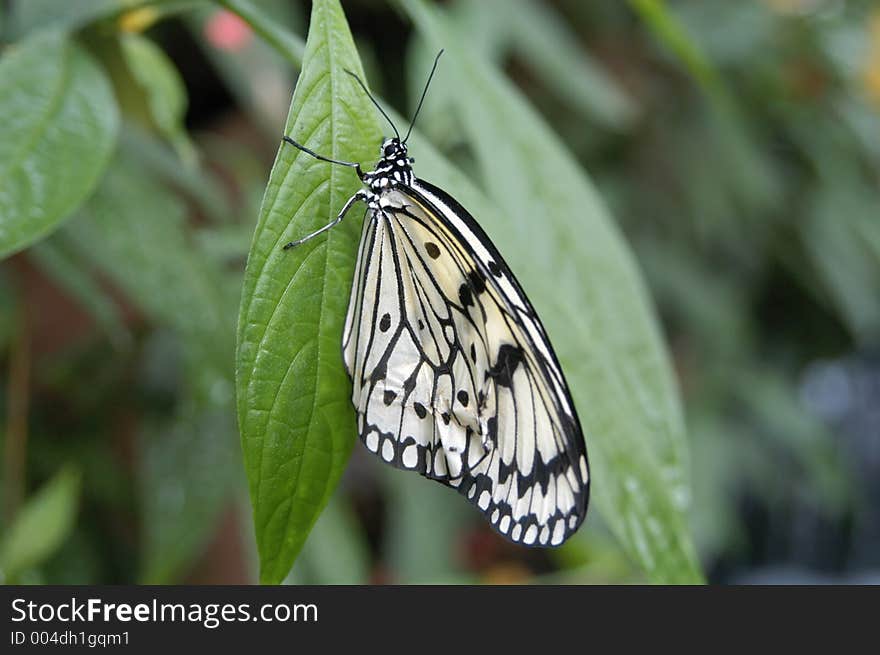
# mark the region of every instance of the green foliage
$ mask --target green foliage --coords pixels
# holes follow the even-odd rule
[[[83,258],[87,255],[156,322],[175,331],[183,346],[168,354],[151,348],[148,352],[152,367],[163,363],[170,367],[182,360],[188,392],[173,417],[148,420],[140,435],[140,479],[144,516],[144,558],[141,581],[166,584],[204,543],[237,478],[237,461],[232,455],[233,425],[227,409],[232,402],[232,385],[229,355],[232,349],[231,304],[221,288],[220,275],[209,259],[191,256],[184,224],[184,205],[154,182],[138,173],[135,161],[124,154],[106,175],[100,188],[83,209],[81,216],[63,231],[66,240]],[[97,252],[90,245],[99,241],[103,244]]]
[[[561,334],[564,324],[583,323],[596,325],[595,351],[583,350],[584,341],[556,343],[567,367],[582,372],[575,379],[575,393],[590,410],[584,419],[588,434],[598,434],[600,498],[613,527],[655,579],[669,581],[698,579],[679,505],[686,494],[683,430],[667,365],[629,257],[590,188],[546,130],[527,108],[513,114],[506,107],[526,107],[489,69],[463,67],[457,57],[451,65],[463,69],[458,84],[486,90],[486,95],[469,95],[468,107],[477,107],[477,117],[468,117],[474,140],[495,145],[481,153],[493,194],[519,223],[518,241],[500,237],[504,251],[515,253],[512,261],[533,261],[536,247],[564,252],[570,242],[594,243],[593,255],[576,259],[583,268],[571,268],[569,278],[554,277],[549,270],[527,270],[524,282],[553,280],[571,293],[572,303],[541,308],[551,294],[536,294],[537,303],[552,333]],[[300,313],[321,316],[323,312],[308,309],[308,300],[321,307],[330,292],[346,299],[354,245],[347,249],[349,261],[334,269],[327,292],[327,274],[313,273],[297,286],[297,268],[283,269],[290,286],[274,279],[267,263],[277,259],[279,245],[301,233],[283,229],[289,215],[295,227],[303,200],[286,201],[273,187],[275,176],[291,177],[283,150],[273,172],[263,211],[248,266],[260,276],[252,291],[244,290],[241,323],[256,336],[240,338],[240,347],[239,392],[249,405],[239,409],[246,455],[252,449],[261,469],[249,469],[263,566],[274,565],[281,543],[286,545],[279,572],[262,575],[268,582],[284,574],[328,492],[322,486],[303,502],[297,495],[311,486],[309,472],[313,466],[320,480],[327,480],[326,464],[307,462],[309,436],[335,442],[334,432],[309,430],[311,421],[300,438],[297,422],[305,414],[287,396],[320,408],[324,403],[313,398],[322,388],[295,330],[266,329],[276,315],[292,315],[294,300]],[[325,31],[323,14],[314,13],[299,87],[326,71],[312,62],[316,28]],[[555,244],[540,244],[526,228],[532,215],[554,216],[548,231],[557,235]],[[326,333],[330,344],[339,344],[343,308],[331,330],[325,333],[318,322],[305,333],[306,341],[319,344]],[[336,158],[353,159],[335,147],[332,138],[307,146]],[[325,348],[317,363],[340,370],[338,348]],[[334,208],[310,212],[322,218],[299,229],[305,234],[333,218]],[[297,121],[316,121],[295,94],[291,112]],[[325,402],[333,412],[347,402],[348,385],[340,381],[343,393]],[[272,227],[272,208],[284,202],[283,227]],[[289,516],[284,523],[261,525],[260,516],[267,511],[270,517]],[[324,179],[332,186],[338,173],[323,165]],[[257,352],[268,361],[256,372],[250,372],[258,358],[249,353]],[[310,245],[302,248],[305,261],[322,246]],[[326,100],[317,119],[332,114],[332,105]],[[338,269],[344,270],[343,285],[334,286]],[[296,176],[299,188],[314,188],[303,183],[304,172]],[[494,168],[496,158],[509,166],[501,172]],[[510,146],[500,157],[496,152],[499,142]],[[293,436],[275,435],[275,423]],[[252,310],[251,295],[259,297],[259,309]],[[508,135],[523,134],[523,141],[515,144]],[[596,280],[595,288],[581,286],[584,280]],[[260,386],[253,392],[249,380],[256,378]],[[361,108],[370,115],[368,103],[362,97]],[[344,199],[357,187],[348,183]],[[339,472],[331,470],[329,489]],[[315,271],[326,267],[325,261],[317,261]],[[545,256],[537,259],[550,264],[554,258]],[[366,152],[356,162],[374,158]],[[333,253],[332,236],[325,247]],[[574,237],[580,227],[586,236]],[[265,240],[275,252],[259,243]],[[308,161],[309,169],[321,168]],[[500,232],[504,223],[493,225]]]
[[[637,111],[630,98],[605,72],[602,67],[581,49],[577,40],[564,22],[552,11],[548,11],[533,0],[518,0],[513,7],[496,6],[491,8],[491,3],[478,3],[494,11],[493,16],[504,16],[510,25],[509,36],[511,47],[521,55],[523,61],[534,69],[536,76],[551,88],[559,97],[572,105],[581,115],[595,119],[598,123],[620,131],[633,123]],[[548,49],[546,43],[554,43],[554,48]]]
[[[361,535],[356,518],[352,515],[351,508],[341,498],[335,497],[329,501],[314,526],[310,538],[297,558],[296,564],[285,582],[296,584],[364,584],[369,583],[369,549]],[[326,544],[334,544],[334,548],[327,548]]]
[[[0,577],[5,583],[14,582],[19,575],[28,569],[40,564],[56,551],[69,534],[75,521],[80,487],[80,474],[75,468],[67,467],[59,472],[36,493],[27,502],[20,510],[14,521],[5,532],[0,547]]]
[[[84,307],[107,334],[117,348],[122,348],[129,342],[130,336],[123,323],[117,307],[100,288],[95,279],[84,270],[82,264],[61,239],[46,239],[33,246],[30,253],[35,263],[49,277],[53,279]]]
[[[89,55],[60,32],[49,32],[33,35],[0,60],[0,257],[22,249],[53,230],[72,213],[94,188],[109,160],[116,138],[119,118],[108,81]]]
[[[139,582],[145,584],[169,584],[178,579],[216,528],[218,517],[240,482],[240,463],[234,449],[234,427],[227,412],[214,408],[206,408],[198,403],[188,402],[172,418],[149,421],[141,432],[140,441],[142,456],[139,473],[142,500],[143,552]]]
[[[473,510],[447,489],[435,484],[424,484],[424,480],[406,471],[390,470],[383,475],[389,501],[388,522],[389,561],[394,561],[397,574],[406,582],[426,584],[450,583],[460,580],[462,576],[456,544],[456,526],[461,525],[474,518]]]
[[[187,342],[186,357],[201,377],[211,373],[222,377],[228,368],[228,356],[232,343],[229,320],[217,279],[219,272],[213,269],[210,262],[190,255],[184,223],[184,205],[180,199],[163,192],[157,183],[141,175],[136,161],[124,154],[107,173],[100,187],[83,209],[80,216],[65,232],[65,237],[84,258],[87,254],[95,264],[109,275],[148,314],[162,324],[175,329]],[[231,389],[220,395],[222,400],[231,399]],[[92,248],[94,243],[102,243],[101,249]]]
[[[195,156],[184,126],[184,121],[187,105],[186,93],[183,82],[173,64],[159,47],[150,40],[137,34],[125,35],[121,42],[122,51],[128,66],[136,80],[146,92],[149,109],[160,133],[176,146],[182,158],[186,161],[192,162]]]
[[[162,14],[190,8],[201,3],[206,3],[210,0],[75,0],[60,2],[56,0],[26,0],[22,2],[15,2],[12,14],[12,23],[17,33],[24,34],[47,27],[60,30],[73,31],[101,21],[118,17],[128,12],[146,11],[141,16],[149,21],[157,19]]]
[[[506,53],[515,57],[518,63],[527,68],[541,87],[577,112],[578,120],[586,120],[614,130],[626,129],[635,120],[637,109],[627,94],[579,44],[576,36],[560,15],[532,0],[485,0],[478,2],[455,2],[447,14],[456,32],[465,37],[461,40],[496,64],[501,64]],[[430,104],[424,108],[421,124],[432,136],[440,134],[443,128],[448,129],[450,138],[455,138],[455,120],[448,110],[454,99],[456,88],[439,77],[432,85]],[[410,45],[407,61],[412,102],[417,102],[424,80],[424,71],[429,69],[437,50],[422,39],[414,39]]]
[[[242,445],[252,498],[262,582],[280,582],[287,574],[308,533],[339,481],[356,437],[348,380],[341,359],[340,345],[359,232],[357,220],[351,217],[326,237],[285,252],[281,246],[331,221],[344,203],[358,188],[359,182],[351,170],[319,162],[290,146],[282,146],[272,170],[248,260],[240,309],[236,380]],[[381,136],[369,101],[345,69],[363,75],[341,8],[337,1],[319,1],[314,4],[301,75],[297,83],[285,132],[315,151],[336,159],[366,161],[373,157]]]
[[[808,384],[816,369],[867,370],[880,338],[880,235],[875,175],[880,165],[880,43],[870,2],[850,2],[831,12],[781,3],[704,0],[605,2],[510,0],[345,2],[354,40],[338,0],[13,0],[0,7],[0,309],[0,398],[4,452],[23,451],[25,471],[11,458],[0,467],[0,495],[8,505],[0,541],[0,568],[6,581],[88,583],[215,581],[255,579],[273,583],[422,582],[694,582],[703,579],[694,551],[714,576],[760,564],[764,552],[803,554],[809,525],[819,525],[835,569],[854,551],[868,490],[848,456],[858,416],[820,421],[821,394]],[[283,131],[322,154],[371,165],[385,124],[345,68],[366,76],[398,126],[407,124],[437,48],[447,48],[410,144],[418,175],[450,191],[484,226],[524,284],[558,350],[584,426],[593,470],[593,505],[585,527],[560,550],[525,550],[504,543],[454,492],[376,461],[357,447],[348,381],[339,349],[363,208],[328,233],[288,252],[281,246],[331,221],[359,184],[352,170],[322,163],[279,141]],[[220,553],[236,553],[240,570],[223,560],[222,577],[205,573]],[[401,38],[377,38],[371,25],[389,22]],[[249,489],[253,515],[234,519]],[[299,74],[286,125],[283,112]]]
[[[87,23],[121,11],[125,9],[147,4],[144,0],[129,1],[125,0],[82,0],[60,3],[55,0],[29,0],[26,2],[16,3],[12,15],[12,21],[18,33],[25,34],[49,26],[56,29],[75,29]]]
[[[806,248],[823,278],[827,289],[854,336],[870,344],[880,331],[880,260],[878,248],[880,241],[880,223],[877,219],[877,193],[852,177],[836,180],[833,185],[815,194],[812,211],[805,220],[804,239]]]
[[[630,3],[639,14],[642,19],[665,45],[681,60],[688,70],[708,93],[718,96],[725,92],[720,88],[721,83],[713,66],[680,23],[676,16],[668,10],[664,0],[630,0]]]

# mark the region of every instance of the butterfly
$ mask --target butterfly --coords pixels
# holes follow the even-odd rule
[[[406,136],[402,138],[393,123],[356,74],[350,73],[393,128],[395,136],[383,141],[376,169],[365,173],[359,164],[321,156],[285,135],[284,141],[322,161],[354,168],[364,187],[347,200],[334,221],[306,237],[286,244],[285,250],[300,245],[338,224],[357,201],[367,204],[342,342],[344,363],[353,385],[352,395],[360,438],[368,449],[396,468],[414,471],[455,489],[484,514],[497,532],[514,542],[531,546],[559,546],[579,527],[587,512],[590,476],[584,437],[565,378],[541,321],[506,262],[476,220],[444,190],[415,177],[407,143],[443,50],[438,54]]]

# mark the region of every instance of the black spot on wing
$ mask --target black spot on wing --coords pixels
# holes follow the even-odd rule
[[[460,303],[463,307],[473,306],[474,303],[472,295],[471,290],[468,284],[462,284],[458,291]]]
[[[473,292],[478,295],[484,293],[486,290],[486,279],[482,272],[473,270],[468,273],[468,279]]]
[[[382,332],[387,332],[391,325],[391,317],[389,313],[385,313],[380,320],[379,327]]]
[[[511,344],[505,344],[500,347],[497,359],[495,363],[487,373],[487,377],[494,379],[499,386],[510,388],[512,385],[513,376],[516,369],[523,360],[523,353],[519,347]]]
[[[425,249],[428,255],[433,259],[437,259],[440,255],[440,249],[435,243],[431,242],[425,242]]]

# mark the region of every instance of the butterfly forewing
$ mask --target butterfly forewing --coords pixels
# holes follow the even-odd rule
[[[343,340],[345,364],[353,381],[353,401],[358,414],[358,431],[366,446],[394,466],[415,471],[456,488],[488,517],[494,528],[512,540],[530,545],[559,545],[583,520],[588,499],[589,477],[582,433],[561,371],[544,330],[525,294],[490,241],[469,214],[444,192],[420,180],[383,191],[382,208],[367,211]]]

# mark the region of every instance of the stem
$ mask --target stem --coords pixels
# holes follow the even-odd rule
[[[17,328],[11,343],[9,366],[9,383],[7,391],[7,403],[8,409],[4,450],[3,498],[6,525],[10,524],[16,513],[24,496],[26,455],[28,436],[28,417],[30,401],[30,381],[31,363],[29,322],[29,312],[26,303],[21,303],[18,315]]]

